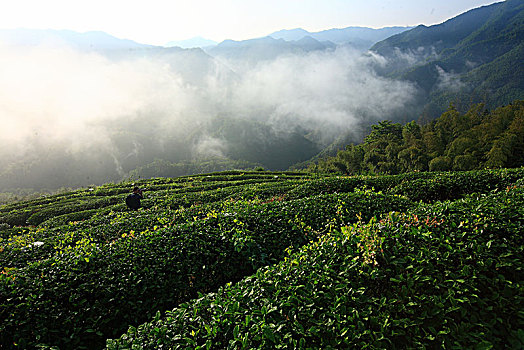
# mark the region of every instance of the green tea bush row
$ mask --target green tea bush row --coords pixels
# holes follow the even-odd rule
[[[78,211],[83,211],[89,209],[101,208],[123,201],[122,197],[116,196],[111,197],[93,198],[82,197],[73,199],[71,198],[51,202],[47,205],[42,204],[38,205],[30,205],[20,209],[11,210],[1,215],[0,216],[0,223],[6,223],[13,226],[36,225],[53,217]]]
[[[195,204],[200,204],[214,202],[230,199],[252,199],[257,197],[262,198],[270,197],[284,193],[296,186],[295,181],[285,181],[287,182],[282,182],[255,184],[218,188],[213,190],[196,192],[191,192],[169,196],[162,202],[158,205],[176,209],[183,207],[189,207]]]
[[[316,237],[316,230],[323,230],[335,216],[347,222],[357,220],[357,214],[368,217],[391,208],[405,209],[412,203],[401,198],[363,192],[354,194],[321,196],[288,202],[272,202],[233,212],[212,213],[206,219],[183,225],[142,232],[129,232],[107,244],[99,244],[88,235],[80,240],[67,236],[55,244],[56,254],[18,269],[8,269],[0,278],[0,345],[9,346],[15,343],[22,347],[33,347],[40,343],[64,348],[101,347],[105,339],[122,333],[129,325],[146,321],[158,310],[165,310],[196,296],[198,292],[209,292],[230,281],[236,281],[254,272],[255,268],[279,261],[289,246],[297,248]]]
[[[7,267],[20,267],[32,262],[47,258],[54,254],[54,248],[64,235],[69,236],[71,244],[86,237],[99,244],[105,244],[131,231],[138,232],[153,230],[157,227],[164,227],[193,222],[198,218],[203,219],[207,217],[208,213],[223,210],[225,206],[229,207],[233,206],[237,207],[241,203],[225,202],[216,202],[186,209],[174,210],[158,208],[153,208],[145,210],[131,211],[123,204],[99,209],[94,209],[57,216],[41,223],[38,229],[16,227],[2,230],[2,239],[0,243],[0,266]],[[34,242],[45,242],[43,246],[33,247]],[[84,220],[79,223],[75,220]],[[246,203],[242,205],[250,205]]]
[[[191,192],[211,190],[219,188],[229,187],[241,185],[245,185],[261,183],[269,183],[276,182],[291,181],[287,178],[272,177],[270,178],[238,179],[227,181],[199,181],[187,182],[183,184],[179,184],[173,185],[174,184],[152,185],[146,185],[146,189],[153,191],[168,189],[169,190],[175,190],[178,192]],[[297,181],[297,179],[292,179],[292,181]]]
[[[70,213],[100,208],[122,202],[122,197],[118,196],[114,196],[112,197],[105,197],[97,199],[88,199],[79,201],[68,205],[64,205],[59,202],[54,204],[54,205],[42,208],[34,213],[26,220],[29,225],[37,225],[51,218]]]
[[[81,195],[77,193],[72,197],[56,197],[24,204],[15,209],[11,207],[3,209],[4,213],[0,215],[0,223],[19,226],[28,225],[37,225],[54,217],[80,211],[123,203],[125,199],[124,195],[115,195],[107,197],[100,196],[98,189],[93,192],[87,192]],[[262,186],[269,188],[274,183],[285,181],[272,178],[268,180],[256,179],[243,181],[217,182],[205,184],[195,182],[195,186],[178,186],[174,192],[163,185],[146,187],[146,198],[142,203],[145,208],[157,205],[165,205],[165,202],[174,207],[190,205],[194,202],[204,202],[208,199],[216,201],[228,196],[241,193],[247,190],[250,186],[265,181]],[[104,193],[129,193],[129,188],[106,192],[104,189]],[[277,187],[290,188],[292,183],[287,180],[286,185],[280,186],[276,184]],[[114,210],[122,211],[126,206],[120,206]],[[236,189],[224,190],[229,187]],[[102,197],[97,199],[92,197]]]
[[[417,201],[421,200],[426,202],[456,199],[470,193],[479,192],[485,193],[494,190],[503,190],[520,179],[524,178],[524,169],[522,169],[473,171],[467,172],[459,172],[441,173],[437,176],[430,178],[424,178],[404,180],[390,191],[390,193],[397,194],[401,194],[413,200]]]
[[[76,211],[71,213],[55,216],[51,218],[40,223],[40,226],[49,227],[55,227],[67,225],[68,223],[83,220],[89,219],[90,218],[99,212],[99,209],[88,209],[90,210]]]
[[[33,210],[29,209],[25,209],[21,208],[23,209],[15,209],[1,215],[0,218],[0,223],[4,223],[7,224],[11,226],[19,226],[26,225],[26,222],[29,217],[33,214]]]
[[[182,206],[186,207],[196,203],[205,203],[209,201],[218,201],[228,197],[247,198],[256,196],[259,190],[261,196],[268,196],[274,189],[273,196],[285,191],[290,200],[323,193],[351,192],[356,188],[372,188],[406,196],[414,200],[432,201],[459,198],[467,193],[492,190],[506,186],[524,176],[523,169],[445,173],[414,173],[392,176],[365,177],[367,176],[316,179],[307,181],[301,185],[295,181],[304,177],[281,176],[271,173],[267,175],[257,174],[250,175],[247,180],[238,180],[245,177],[238,174],[233,176],[198,176],[189,181],[177,183],[169,182],[164,179],[155,185],[157,180],[144,181],[143,185],[149,185],[144,206],[167,205],[174,209]],[[55,216],[95,208],[90,204],[82,204],[81,193],[86,203],[96,203],[97,201],[85,198],[99,195],[99,189],[53,196],[42,201],[36,201],[9,212],[7,207],[1,210],[6,214],[0,215],[0,222],[12,225],[37,225]],[[108,205],[117,204],[119,196],[112,196]],[[177,186],[174,193],[165,186]],[[249,185],[265,181],[257,188]],[[230,181],[217,182],[217,177],[223,180],[228,177]],[[118,188],[117,193],[121,193],[126,188]],[[207,178],[211,180],[208,184],[202,185]],[[272,186],[271,181],[280,183]],[[116,210],[126,209],[122,206]],[[292,177],[296,180],[285,180]],[[112,188],[107,186],[104,191]],[[101,197],[100,202],[105,201]]]
[[[132,230],[139,231],[150,229],[162,223],[178,224],[194,217],[201,217],[207,215],[204,207],[214,203],[214,207],[220,207],[226,197],[237,200],[241,198],[256,199],[283,200],[321,193],[325,193],[350,191],[360,187],[367,187],[372,183],[377,186],[377,179],[381,179],[382,188],[387,188],[386,184],[402,181],[400,185],[396,186],[391,193],[404,193],[416,200],[420,200],[416,193],[423,195],[427,199],[431,196],[437,197],[440,195],[430,189],[438,187],[442,191],[442,184],[456,190],[443,192],[445,197],[455,197],[468,191],[485,191],[496,188],[503,188],[520,177],[522,169],[483,171],[456,173],[440,173],[433,179],[433,173],[416,173],[397,176],[383,177],[332,178],[309,181],[295,188],[296,181],[286,181],[279,183],[273,183],[249,184],[244,186],[200,192],[189,195],[166,197],[168,201],[182,203],[190,207],[200,203],[205,203],[195,210],[183,210],[176,213],[171,210],[163,210],[161,203],[163,197],[155,199],[146,199],[142,202],[145,208],[152,208],[146,213],[129,212],[126,206],[121,203],[107,208],[106,213],[110,211],[123,213],[120,220],[111,219],[104,221],[99,221],[105,211],[98,211],[98,219],[87,222],[83,229],[90,232],[97,231],[92,236],[99,242],[116,237],[121,234]],[[53,217],[40,224],[49,228],[72,221],[87,218],[95,212],[89,211],[83,211],[78,214],[74,213],[58,216],[55,221]],[[46,235],[60,235],[62,230],[70,231],[72,227],[65,227],[56,232],[50,230],[41,232],[41,236],[34,239],[44,240]],[[23,259],[12,259],[13,263],[22,263]],[[34,254],[34,260],[41,258],[41,254]],[[45,256],[50,253],[43,249],[39,249]],[[5,261],[0,253],[0,261]],[[411,183],[405,179],[412,179]],[[460,189],[455,185],[460,184]],[[26,218],[28,213],[23,213]],[[10,229],[7,233],[14,232]]]
[[[328,234],[275,265],[258,270],[255,275],[183,304],[162,316],[158,314],[153,320],[138,327],[132,327],[118,339],[108,340],[106,349],[310,349],[371,348],[403,349],[410,348],[522,348],[524,344],[524,319],[523,268],[524,190],[512,189],[506,192],[468,197],[460,201],[423,205],[407,214],[391,213],[367,224],[359,223]]]
[[[76,191],[66,192],[52,195],[48,195],[35,199],[27,201],[17,202],[5,205],[0,207],[0,213],[7,212],[18,209],[23,209],[29,207],[37,207],[51,203],[59,201],[66,201],[73,200],[76,198],[85,196],[87,192],[83,190],[78,190]]]
[[[502,190],[524,177],[524,168],[517,169],[486,170],[478,171],[433,173],[435,172],[412,173],[384,176],[361,176],[345,177],[341,176],[310,180],[288,192],[288,198],[299,198],[322,193],[351,192],[359,188],[367,188],[406,196],[412,200],[433,201],[456,199],[474,192],[485,193],[495,189]]]
[[[200,186],[204,189],[209,189],[213,186],[213,182],[219,183],[213,187],[228,186],[228,182],[234,183],[235,182],[253,183],[279,181],[309,177],[309,175],[299,173],[271,172],[258,174],[254,173],[253,175],[238,173],[233,173],[227,176],[218,174],[191,176],[193,177],[169,178],[162,178],[142,180],[132,183],[110,184],[92,188],[73,191],[51,195],[29,201],[19,202],[10,204],[0,207],[0,213],[8,212],[17,209],[22,209],[28,207],[37,207],[50,204],[56,202],[63,202],[80,197],[100,196],[114,196],[129,193],[134,185],[145,187],[151,191],[166,189],[188,188],[188,184]],[[207,186],[203,183],[209,183]]]

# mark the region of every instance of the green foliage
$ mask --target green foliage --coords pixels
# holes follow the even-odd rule
[[[322,195],[289,202],[275,201],[265,204],[242,207],[229,206],[226,212],[210,212],[206,218],[180,225],[171,226],[140,232],[130,231],[118,237],[110,237],[110,242],[101,242],[95,235],[70,232],[59,240],[52,243],[56,252],[52,257],[17,269],[10,274],[13,279],[2,285],[2,294],[14,301],[3,308],[4,321],[1,326],[2,342],[13,341],[24,346],[31,346],[30,334],[37,331],[40,342],[69,348],[87,344],[94,345],[104,339],[99,336],[110,337],[122,332],[127,325],[147,320],[155,310],[164,310],[196,296],[196,292],[205,292],[215,289],[229,281],[235,281],[254,272],[257,268],[279,261],[289,246],[297,248],[316,236],[316,231],[333,224],[355,221],[358,215],[368,218],[377,213],[392,208],[405,209],[410,203],[400,198],[370,193],[358,193],[343,195]],[[54,319],[53,326],[39,320]],[[56,331],[64,335],[59,340],[54,337]],[[144,299],[143,295],[154,295],[155,298]],[[340,220],[331,222],[338,212]],[[65,305],[61,302],[64,298],[70,302]],[[96,330],[95,334],[89,333],[89,329]]]
[[[228,284],[214,293],[203,295],[137,327],[132,327],[118,339],[108,340],[107,349],[137,348],[152,349],[163,347],[172,349],[199,348],[227,349],[306,348],[473,348],[481,346],[487,348],[524,347],[522,308],[524,304],[522,292],[523,268],[522,252],[524,243],[520,234],[524,224],[524,191],[514,188],[507,191],[483,196],[472,196],[457,202],[441,202],[431,205],[422,205],[407,213],[390,213],[366,223],[362,222],[332,231],[287,257],[277,265],[258,270],[256,274],[235,284]]]
[[[452,260],[436,255],[457,250],[460,258],[474,249],[481,230],[493,236],[482,243],[498,248],[494,240],[501,239],[517,251],[504,261],[501,248],[495,251],[499,260],[520,271],[518,231],[522,225],[522,193],[523,169],[444,173],[422,172],[384,176],[322,176],[300,173],[249,172],[235,171],[169,179],[162,178],[107,185],[0,207],[2,217],[26,215],[24,220],[43,220],[39,226],[12,226],[4,222],[0,228],[0,347],[12,348],[58,347],[62,349],[101,348],[107,338],[120,338],[108,342],[108,347],[174,348],[290,348],[391,347],[439,347],[439,332],[449,331],[441,326],[442,318],[430,316],[438,302],[445,304],[463,294],[478,305],[495,308],[499,318],[519,320],[507,302],[520,287],[513,275],[503,274],[512,283],[507,291],[482,270],[477,275],[484,282],[490,299],[473,297],[461,282],[454,285],[443,280],[441,266],[477,271],[475,266],[465,267],[471,260]],[[482,339],[498,345],[502,336],[517,344],[516,323],[492,324],[494,331],[487,331],[486,315],[479,313],[475,325],[460,323],[460,333],[448,319],[451,338],[465,348],[480,338],[478,328],[488,337]],[[146,189],[143,209],[129,212],[122,201],[134,184]],[[412,294],[406,294],[400,282],[406,280],[405,272],[418,263],[422,266]],[[426,283],[426,270],[432,279],[451,289],[443,302]],[[497,305],[491,290],[504,296]],[[452,240],[461,232],[469,241]],[[404,312],[412,307],[420,317]],[[464,311],[450,308],[452,316]],[[477,255],[485,261],[492,255]],[[438,202],[450,198],[456,202]],[[416,205],[414,201],[433,203]],[[403,214],[386,214],[392,210]]]
[[[499,108],[489,113],[482,104],[473,106],[463,115],[453,105],[443,114],[431,123],[421,126],[412,121],[403,126],[386,121],[372,126],[372,130],[361,145],[350,145],[344,150],[339,151],[335,157],[329,157],[309,166],[309,171],[316,172],[348,174],[394,174],[415,171],[445,171],[454,170],[463,171],[490,168],[506,168],[524,166],[524,101],[521,100],[507,106]]]
[[[410,81],[420,87],[425,113],[433,118],[444,112],[449,104],[458,101],[469,103],[483,102],[492,109],[509,104],[514,100],[524,98],[524,70],[520,62],[524,61],[524,45],[521,40],[524,29],[524,6],[521,0],[508,0],[502,2],[474,9],[440,24],[428,27],[420,26],[387,39],[375,45],[372,50],[387,58],[388,64],[382,68],[383,74]]]
[[[388,191],[389,193],[402,195],[414,201],[419,201],[430,202],[459,199],[470,193],[485,193],[491,191],[500,191],[505,189],[523,177],[524,171],[521,167],[521,169],[515,169],[495,171],[491,170],[464,172],[459,172],[437,173],[430,177],[413,179],[407,178]]]
[[[429,162],[429,170],[432,171],[448,171],[452,169],[452,160],[450,157],[446,156],[440,156],[433,159]]]

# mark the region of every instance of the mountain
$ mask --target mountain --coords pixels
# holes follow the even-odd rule
[[[510,103],[514,100],[524,98],[524,67],[519,63],[524,61],[524,2],[520,0],[507,0],[507,1],[478,8],[467,12],[438,25],[428,27],[419,26],[411,30],[396,35],[374,45],[371,50],[387,58],[389,63],[385,66],[380,68],[381,74],[413,82],[420,87],[425,103],[425,113],[433,117],[442,113],[451,102],[463,103],[466,108],[471,102],[485,102],[490,109]]]
[[[78,115],[85,119],[86,130],[95,134],[93,143],[78,145],[69,141],[78,133],[76,124],[55,140],[24,129],[23,146],[11,151],[11,144],[0,139],[0,189],[19,188],[47,189],[121,180],[124,175],[160,160],[169,166],[204,157],[226,157],[231,160],[258,163],[269,169],[282,169],[320,154],[332,154],[347,144],[362,139],[362,130],[378,120],[408,121],[419,118],[422,109],[426,115],[433,118],[441,114],[451,102],[463,101],[467,107],[473,102],[486,102],[489,110],[524,97],[523,0],[508,1],[473,10],[435,26],[421,26],[398,33],[373,45],[371,53],[361,53],[340,46],[364,46],[365,41],[379,40],[377,35],[388,36],[391,32],[363,28],[336,29],[315,33],[299,29],[276,32],[271,36],[241,41],[227,40],[215,46],[190,49],[145,45],[99,32],[44,31],[22,30],[0,31],[0,37],[9,63],[14,67],[21,61],[21,73],[35,65],[37,69],[29,74],[43,79],[25,79],[33,103],[18,104],[14,114],[8,107],[0,111],[8,118],[6,124],[16,125],[18,114],[33,124],[38,116],[56,115],[56,124],[69,127],[71,118]],[[10,107],[9,92],[13,92],[13,100],[24,95],[4,78],[5,106]],[[29,51],[24,46],[39,47],[39,55],[22,60]],[[59,86],[60,95],[47,94],[47,90],[39,86]],[[47,124],[32,126],[35,130],[51,130]],[[21,86],[20,74],[12,74],[13,81]],[[48,110],[49,101],[56,101],[57,108]],[[44,50],[64,46],[75,50]],[[60,64],[68,67],[75,60],[71,70],[62,70]],[[104,113],[90,109],[100,105]]]
[[[219,43],[212,40],[207,39],[200,37],[195,37],[193,38],[184,40],[176,41],[171,41],[169,42],[164,46],[169,47],[174,47],[174,46],[182,48],[202,48],[215,45]]]
[[[271,37],[277,39],[283,39],[287,41],[297,41],[306,37],[310,37],[319,41],[328,41],[340,45],[349,45],[363,51],[367,50],[376,43],[393,35],[401,33],[412,28],[413,27],[387,27],[379,29],[375,29],[364,27],[349,27],[345,28],[337,28],[316,32],[309,32],[300,28],[288,30],[281,30],[268,35]]]
[[[67,46],[82,50],[109,50],[147,48],[154,47],[150,45],[141,44],[131,40],[117,38],[101,31],[91,31],[83,33],[67,30],[52,30],[26,29],[22,28],[20,29],[6,29],[0,30],[0,42],[13,46],[37,46],[41,45],[48,46]]]
[[[307,31],[301,28],[295,28],[297,29],[292,29],[288,30],[286,29],[275,32],[269,35],[271,37],[275,39],[282,39],[288,41],[294,41],[299,40],[307,36],[312,36],[313,33]]]
[[[257,42],[265,41],[266,45],[268,42],[267,37],[275,39],[281,39],[288,42],[298,42],[308,37],[320,42],[328,42],[338,45],[349,45],[362,51],[369,49],[374,44],[391,36],[413,28],[411,27],[388,27],[377,29],[362,27],[348,27],[346,28],[338,28],[314,32],[310,32],[301,28],[291,29],[284,29],[270,34],[265,38],[259,38],[240,41],[226,40],[220,44],[223,48],[225,46],[230,47],[235,43],[238,45],[249,46]],[[217,42],[200,37],[196,37],[187,40],[173,41],[168,42],[165,47],[197,48],[209,48],[218,44]]]
[[[217,68],[220,64],[212,57],[199,48],[185,49],[178,47],[166,47],[143,44],[130,40],[117,38],[102,31],[91,31],[83,33],[67,30],[12,29],[0,30],[0,42],[7,46],[16,47],[61,48],[65,47],[73,49],[79,52],[94,52],[116,61],[132,61],[138,59],[152,59],[164,63],[187,81],[195,85],[202,84],[210,74],[215,75]],[[225,67],[220,67],[226,75],[232,73]]]
[[[217,45],[212,47],[206,48],[205,51],[212,56],[236,62],[240,62],[249,64],[253,64],[261,61],[273,59],[279,56],[287,54],[301,54],[313,51],[320,51],[328,49],[333,49],[337,46],[333,43],[328,41],[321,42],[309,36],[300,39],[295,41],[287,41],[283,39],[276,39],[270,36],[265,37],[241,41],[228,40],[224,41]]]

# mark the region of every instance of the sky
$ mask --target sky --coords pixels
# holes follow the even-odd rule
[[[0,29],[24,28],[37,29],[66,29],[80,32],[93,31],[103,31],[119,38],[133,40],[140,43],[156,45],[165,45],[168,41],[184,40],[199,36],[219,42],[226,39],[241,40],[266,36],[278,30],[300,28],[313,32],[334,28],[357,26],[376,28],[391,26],[408,26],[437,24],[471,9],[501,1],[485,0],[147,0],[0,0]]]

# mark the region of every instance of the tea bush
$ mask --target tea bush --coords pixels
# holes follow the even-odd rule
[[[393,188],[389,192],[393,194],[401,194],[413,200],[432,201],[439,201],[460,198],[465,195],[473,192],[484,193],[494,190],[502,190],[520,179],[524,178],[524,169],[495,170],[497,171],[490,170],[465,172],[441,173],[431,178],[422,178],[405,180]]]
[[[522,243],[515,232],[522,229],[521,196],[524,169],[447,173],[415,173],[391,176],[326,177],[289,173],[253,172],[231,172],[167,179],[160,178],[101,186],[0,207],[0,348],[58,347],[62,349],[101,348],[107,338],[119,337],[130,325],[136,326],[155,317],[155,321],[131,330],[112,345],[146,347],[158,341],[182,347],[238,348],[353,347],[468,347],[476,341],[483,346],[501,347],[503,336],[518,346],[522,315],[513,311],[522,307],[519,297]],[[212,295],[201,294],[198,300],[211,309],[188,311],[199,293],[216,292],[221,285],[239,305],[214,301]],[[136,185],[146,189],[143,208],[131,212],[124,204],[125,195]],[[512,317],[512,322],[489,323],[479,304],[500,317]],[[172,331],[161,312],[178,307],[171,315],[181,322]],[[441,304],[446,307],[453,321],[437,313],[417,314]],[[400,211],[369,224],[349,225],[360,218],[363,222],[389,211]],[[466,271],[475,275],[474,284],[452,283],[444,276],[466,281]],[[461,322],[462,306],[480,322]],[[240,311],[243,324],[229,317]],[[246,297],[260,295],[261,306]],[[288,311],[272,322],[280,307]],[[270,284],[257,280],[267,275],[272,275]],[[417,272],[412,282],[405,273]],[[203,325],[190,323],[202,316]],[[443,329],[439,322],[456,325]],[[221,305],[231,310],[222,316]],[[278,276],[276,264],[285,268]],[[411,200],[433,203],[415,205]],[[284,302],[278,299],[293,292]],[[243,300],[233,294],[243,292]],[[445,333],[452,340],[443,342]],[[486,292],[487,301],[478,291]],[[455,202],[438,202],[448,198]]]
[[[278,264],[258,270],[254,275],[183,304],[169,312],[163,317],[159,314],[149,322],[132,328],[118,339],[108,340],[106,349],[159,349],[213,349],[380,348],[396,349],[419,348],[522,348],[524,344],[524,321],[523,268],[524,190],[512,189],[507,192],[469,197],[458,202],[447,202],[421,206],[407,213],[391,213],[365,224],[359,223],[331,232],[286,258]]]
[[[234,212],[230,206],[225,212],[209,212],[206,218],[183,224],[139,232],[130,231],[118,237],[106,237],[108,244],[104,244],[93,234],[71,232],[56,240],[45,243],[57,250],[54,255],[19,268],[11,268],[0,282],[1,308],[0,340],[3,345],[16,343],[23,347],[31,347],[40,343],[68,348],[101,346],[106,338],[122,333],[128,325],[146,321],[158,310],[164,310],[196,296],[198,292],[209,292],[230,281],[237,281],[254,272],[256,268],[280,261],[289,246],[298,248],[316,236],[316,231],[325,229],[335,216],[346,222],[356,221],[358,215],[369,217],[392,208],[404,210],[412,203],[402,198],[366,192],[341,195],[326,195],[285,202],[276,201],[250,206],[241,206]],[[10,250],[24,257],[27,249]],[[155,298],[144,298],[145,294]]]

